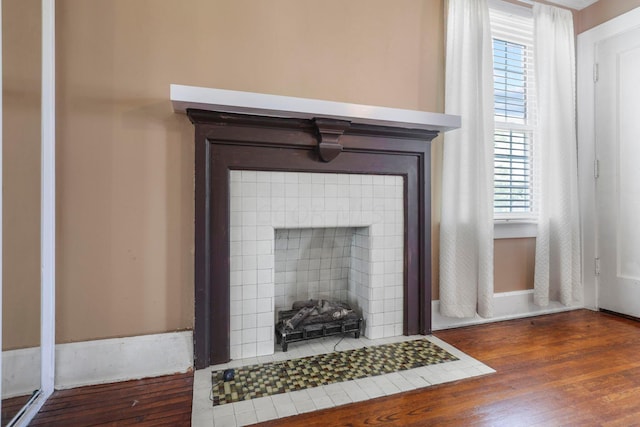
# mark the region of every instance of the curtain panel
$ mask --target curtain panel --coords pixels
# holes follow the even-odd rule
[[[449,317],[473,317],[477,313],[484,317],[492,317],[493,307],[493,161],[494,153],[493,130],[493,72],[492,45],[488,4],[486,0],[448,0],[446,61],[445,112],[462,116],[462,128],[444,134],[443,158],[442,213],[440,235],[440,313]]]
[[[577,160],[574,27],[571,12],[560,8],[535,3],[533,9],[538,105],[538,125],[535,142],[534,159],[534,171],[540,193],[538,210],[539,214],[535,257],[534,303],[541,306],[547,306],[550,300],[558,300],[567,306],[581,299],[579,214]]]

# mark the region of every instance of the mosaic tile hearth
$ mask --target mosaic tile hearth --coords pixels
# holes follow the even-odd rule
[[[457,361],[456,357],[426,339],[419,339],[402,342],[361,348],[283,361],[252,365],[235,369],[234,380],[222,381],[223,370],[212,372],[212,390],[213,406],[295,391],[335,383],[380,375],[451,361]]]

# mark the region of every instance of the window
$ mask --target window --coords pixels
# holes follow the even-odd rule
[[[507,11],[491,8],[491,20],[493,44],[494,103],[494,118],[495,122],[494,137],[495,150],[494,165],[494,215],[496,219],[530,219],[534,217],[535,209],[535,189],[532,162],[532,151],[534,147],[535,105],[535,81],[533,57],[533,21],[531,16],[527,17]]]

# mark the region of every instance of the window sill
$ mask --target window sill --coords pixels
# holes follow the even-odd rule
[[[494,239],[526,238],[535,238],[537,234],[537,223],[534,221],[528,220],[512,220],[496,219],[494,222]]]

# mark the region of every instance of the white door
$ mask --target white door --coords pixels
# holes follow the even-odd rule
[[[600,42],[597,46],[598,80],[596,84],[596,121],[595,125],[596,143],[596,154],[599,161],[599,176],[597,183],[598,250],[600,275],[598,279],[599,288],[599,308],[640,318],[640,27]]]

